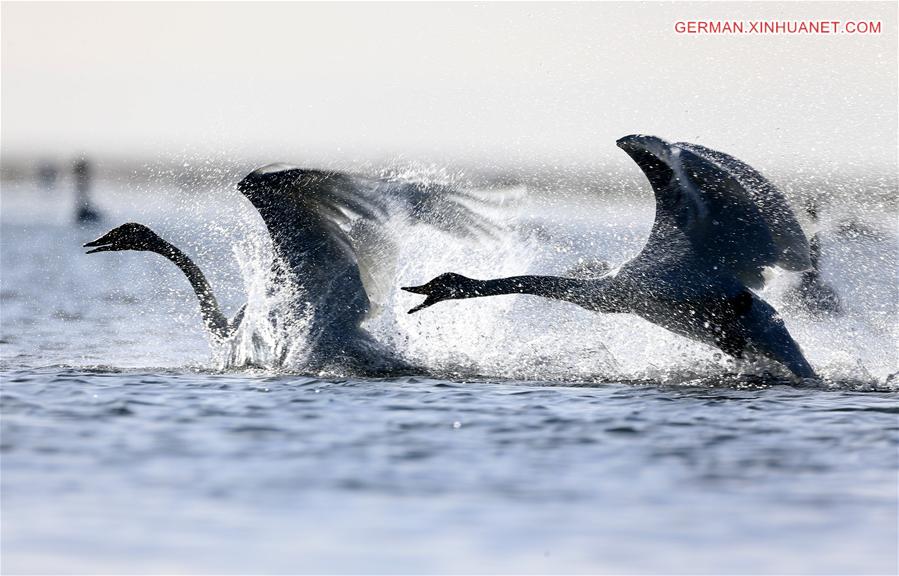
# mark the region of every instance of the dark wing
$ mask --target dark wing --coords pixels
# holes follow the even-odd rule
[[[359,292],[352,300],[360,302],[367,291],[365,310],[372,311],[370,301],[381,302],[392,285],[396,256],[396,246],[385,224],[392,218],[400,218],[412,224],[424,224],[458,236],[471,237],[496,236],[503,227],[503,220],[491,213],[519,199],[524,189],[466,190],[442,184],[393,179],[378,179],[332,171],[308,170],[277,164],[263,167],[248,175],[238,187],[260,212],[283,259],[289,262],[292,268],[303,269],[305,275],[316,277],[323,273],[310,270],[349,270],[344,297],[349,289]],[[314,284],[323,285],[325,278],[321,278]]]
[[[689,258],[693,270],[713,275],[730,272],[748,286],[758,288],[764,284],[762,273],[763,267],[778,265],[790,269],[804,269],[809,266],[807,241],[785,199],[777,189],[753,169],[731,157],[708,149],[687,144],[671,144],[652,136],[630,136],[618,142],[641,167],[652,185],[656,198],[656,219],[645,250],[652,257],[662,258],[676,250],[678,259]]]
[[[785,197],[775,186],[756,170],[747,164],[730,155],[698,145],[685,143],[679,143],[675,145],[691,152],[705,161],[716,165],[726,172],[739,183],[741,194],[745,194],[758,209],[770,233],[777,252],[777,260],[772,264],[788,270],[798,271],[807,269],[811,266],[808,241]]]
[[[269,201],[294,203],[326,216],[330,220],[344,226],[359,218],[374,222],[383,222],[392,217],[398,216],[413,224],[425,224],[458,236],[495,236],[505,227],[505,217],[498,213],[517,203],[525,196],[524,186],[502,186],[482,188],[456,186],[438,182],[409,180],[400,178],[376,179],[338,172],[302,169],[283,164],[272,164],[255,170],[239,183],[238,188],[259,208],[258,203]]]
[[[324,215],[335,222],[344,223],[355,217],[361,217],[369,219],[382,219],[387,217],[386,207],[382,201],[370,194],[361,193],[359,183],[355,177],[341,172],[303,169],[284,164],[272,164],[254,170],[238,184],[238,188],[258,209],[262,203],[293,204]]]
[[[283,165],[269,165],[253,171],[238,184],[238,188],[257,210],[268,228],[279,265],[283,265],[303,292],[303,296],[315,312],[315,321],[329,324],[328,330],[352,329],[358,326],[369,312],[370,306],[352,241],[346,230],[354,218],[378,220],[387,218],[386,208],[356,193],[353,179],[342,173],[301,169]]]

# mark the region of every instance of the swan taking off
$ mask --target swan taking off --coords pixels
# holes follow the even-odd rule
[[[812,378],[816,375],[775,310],[749,289],[763,287],[763,268],[776,265],[789,270],[804,270],[810,267],[808,242],[782,194],[757,171],[732,156],[697,145],[685,143],[671,144],[655,136],[631,135],[616,142],[641,168],[654,191],[656,202],[655,220],[647,242],[639,254],[612,273],[590,278],[523,276],[479,281],[456,274],[443,274],[423,285],[402,289],[427,296],[424,302],[408,311],[413,313],[443,300],[510,294],[530,294],[572,302],[589,310],[608,313],[634,313],[673,332],[716,347],[735,358],[754,353],[778,361],[800,378]]]
[[[370,374],[408,369],[407,364],[384,348],[360,324],[375,312],[393,278],[395,245],[383,226],[392,218],[401,218],[413,224],[424,224],[461,237],[498,234],[502,223],[490,217],[485,209],[518,198],[521,189],[466,191],[440,184],[370,178],[332,171],[307,170],[275,163],[253,171],[238,184],[238,190],[248,199],[262,217],[272,241],[274,256],[267,282],[269,290],[288,287],[292,298],[271,321],[287,339],[297,334],[296,326],[302,322],[304,367],[315,370],[325,366],[339,366]],[[129,222],[84,245],[92,252],[130,250],[151,251],[166,257],[182,270],[194,290],[207,331],[219,342],[232,337],[241,324],[246,305],[228,322],[201,270],[180,250],[143,225]],[[293,343],[281,346],[277,362],[282,365]]]

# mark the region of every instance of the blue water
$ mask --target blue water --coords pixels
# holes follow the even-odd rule
[[[789,300],[790,276],[775,277],[767,294],[825,379],[818,388],[796,388],[774,368],[742,366],[631,317],[602,317],[565,305],[517,296],[441,305],[416,316],[402,313],[417,297],[398,293],[370,327],[375,334],[434,371],[414,378],[366,379],[288,369],[227,369],[205,339],[188,285],[171,265],[155,255],[130,253],[84,256],[79,244],[126,220],[144,221],[196,257],[231,313],[253,292],[244,258],[230,244],[258,225],[227,193],[191,194],[159,188],[140,195],[99,189],[109,225],[81,230],[70,225],[57,197],[23,187],[5,186],[0,234],[0,363],[2,426],[0,470],[2,573],[310,572],[897,573],[899,398],[896,389],[895,230],[881,226],[882,235],[836,237],[828,244],[826,273],[849,305],[844,317],[813,319]],[[557,271],[599,246],[611,261],[638,250],[651,220],[651,206],[638,202],[595,215],[608,223],[589,227],[570,218],[543,237],[526,230],[498,247],[455,247],[426,236],[415,240],[398,271],[398,281],[425,279],[441,267],[470,265],[474,272]],[[533,253],[537,236],[549,249]]]

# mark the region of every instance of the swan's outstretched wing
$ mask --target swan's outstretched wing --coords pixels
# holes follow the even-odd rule
[[[707,163],[721,169],[739,183],[741,193],[745,193],[758,209],[777,249],[778,258],[774,264],[788,270],[798,271],[807,269],[811,266],[808,241],[784,196],[776,187],[756,170],[733,156],[698,145],[686,143],[678,143],[674,145],[691,152]]]
[[[304,169],[284,164],[271,164],[257,169],[249,174],[238,184],[238,188],[255,205],[262,203],[274,204],[279,208],[294,206],[317,213],[337,224],[344,224],[356,217],[378,220],[388,217],[385,203],[371,194],[360,193],[360,187],[356,178],[350,175],[334,171]]]
[[[385,196],[394,211],[413,224],[425,224],[460,237],[495,237],[504,227],[504,218],[497,218],[497,209],[502,209],[521,200],[524,195],[524,186],[510,186],[487,188],[464,188],[444,183],[392,180],[383,183],[374,190],[375,194]]]
[[[315,312],[314,316],[324,329],[335,331],[356,329],[370,311],[370,303],[361,277],[356,253],[346,229],[354,218],[384,219],[387,215],[384,207],[355,192],[355,186],[351,177],[340,173],[301,169],[277,163],[260,168],[247,175],[237,187],[257,210],[265,223],[271,237],[276,256],[302,288],[305,298]]]
[[[638,135],[622,138],[618,143],[635,161],[647,176],[656,196],[656,220],[645,250],[648,258],[663,258],[666,251],[680,250],[679,258],[688,257],[695,271],[716,275],[729,272],[748,286],[758,288],[764,284],[762,273],[763,267],[776,265],[793,270],[806,269],[809,265],[807,241],[799,225],[781,193],[754,169],[730,156],[699,146],[684,143],[672,144],[655,137]]]
[[[466,190],[443,184],[393,179],[376,179],[333,171],[308,170],[281,164],[274,164],[257,169],[241,181],[238,187],[260,212],[282,257],[294,268],[303,268],[313,291],[326,284],[326,275],[335,270],[344,271],[343,298],[365,303],[367,313],[377,309],[371,306],[386,299],[386,292],[393,283],[396,247],[383,225],[392,218],[398,217],[412,224],[425,224],[455,235],[465,237],[496,236],[503,227],[503,220],[494,216],[491,212],[520,198],[524,189]]]
[[[375,179],[340,172],[302,169],[284,164],[273,164],[257,169],[242,180],[237,187],[255,204],[267,201],[296,205],[315,212],[348,229],[355,220],[362,219],[372,222],[383,222],[396,215],[413,224],[426,224],[457,236],[495,236],[505,225],[504,219],[497,217],[496,211],[520,200],[524,195],[524,186],[508,186],[485,188],[466,188],[435,182],[426,182],[397,179]]]

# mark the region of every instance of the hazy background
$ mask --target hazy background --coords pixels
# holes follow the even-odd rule
[[[623,134],[645,132],[725,149],[759,166],[895,171],[897,148],[897,3],[595,3],[591,4],[279,3],[2,3],[2,154],[5,168],[35,159],[66,160],[83,153],[107,165],[123,160],[155,161],[205,158],[307,164],[407,158],[432,162],[504,167],[571,167],[629,163],[613,144]],[[882,35],[801,36],[691,36],[674,34],[675,20],[704,19],[801,19],[882,20]]]

